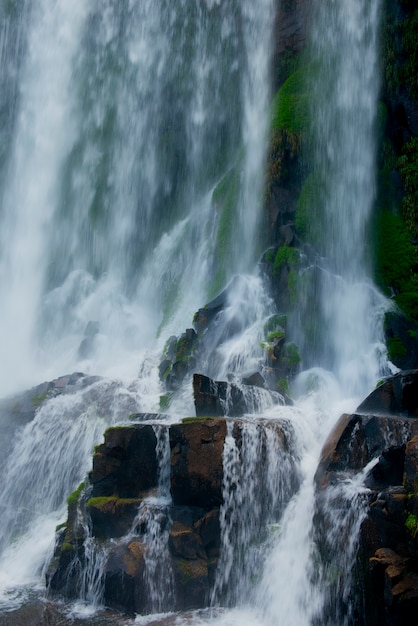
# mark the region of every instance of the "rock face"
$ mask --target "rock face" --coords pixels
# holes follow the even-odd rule
[[[286,401],[285,397],[279,393],[264,389],[260,386],[259,378],[254,375],[248,379],[251,381],[257,380],[259,385],[230,383],[223,381],[215,381],[208,377],[201,374],[194,374],[193,379],[193,388],[195,408],[197,416],[216,416],[218,417],[228,415],[232,417],[241,417],[247,413],[254,413],[263,409],[267,405],[279,404],[284,405]]]
[[[317,511],[319,535],[330,536],[328,507],[329,491],[360,474],[370,464],[364,483],[367,489],[364,514],[359,531],[357,564],[355,578],[357,582],[356,623],[368,626],[408,624],[415,623],[418,607],[418,416],[417,371],[399,373],[381,385],[361,404],[354,415],[343,415],[325,444],[316,476],[318,492]],[[341,505],[341,498],[338,505],[345,507],[349,520],[350,502]]]
[[[221,418],[186,418],[182,424],[166,425],[141,423],[107,429],[103,444],[96,448],[89,480],[70,496],[67,525],[58,533],[55,555],[47,576],[49,588],[68,597],[79,597],[89,560],[91,545],[101,546],[98,553],[106,555],[102,565],[102,579],[105,605],[128,614],[154,612],[158,610],[183,610],[207,606],[214,585],[221,545],[220,509],[223,504],[223,453],[227,432],[227,421]],[[277,435],[277,455],[289,448],[288,434],[275,421],[273,427]],[[237,448],[242,446],[242,421],[236,420],[233,430]],[[263,447],[260,452],[260,473],[265,468],[267,451]],[[296,490],[298,483],[296,477],[292,484],[292,493]],[[153,596],[157,596],[163,604],[158,604]],[[96,570],[101,566],[97,560]]]

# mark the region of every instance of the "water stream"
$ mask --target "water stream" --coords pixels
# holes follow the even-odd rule
[[[34,592],[43,594],[45,569],[53,551],[55,526],[66,518],[66,498],[90,470],[92,449],[108,426],[126,422],[129,413],[158,413],[162,388],[157,369],[166,340],[190,327],[194,313],[232,281],[228,299],[200,363],[205,374],[220,379],[254,369],[262,362],[263,325],[275,308],[256,267],[271,93],[269,75],[276,0],[229,0],[17,0],[0,6],[0,346],[0,396],[5,396],[73,370],[101,376],[40,404],[34,419],[13,431],[2,466],[0,557],[0,619]],[[176,624],[308,626],[321,621],[322,610],[332,614],[315,570],[313,478],[324,439],[341,413],[353,409],[374,385],[385,361],[381,332],[385,302],[372,283],[367,248],[368,226],[374,198],[376,105],[379,86],[378,39],[379,0],[332,0],[315,4],[310,49],[315,62],[312,86],[312,164],[320,189],[323,235],[314,265],[320,276],[315,302],[299,302],[302,313],[308,307],[315,327],[314,340],[306,338],[299,323],[293,325],[307,366],[294,384],[295,407],[273,406],[261,395],[253,401],[264,407],[262,416],[246,416],[237,446],[230,422],[224,453],[224,504],[221,512],[222,550],[210,610],[176,618]],[[141,504],[136,525],[147,527],[147,581],[151,611],[167,610],[174,590],[166,552],[170,505],[167,424],[194,411],[189,379],[175,396],[165,423],[159,430],[160,493]],[[92,544],[91,571],[86,571],[80,600],[94,611],[101,605],[100,563],[107,557]],[[289,444],[278,457],[275,422],[286,426]],[[261,481],[256,469],[261,448],[267,453]],[[352,555],[348,550],[339,568],[350,568]],[[355,492],[361,500],[361,479]]]

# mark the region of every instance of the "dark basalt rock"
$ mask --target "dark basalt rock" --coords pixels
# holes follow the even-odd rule
[[[92,494],[93,498],[99,497],[136,498],[143,496],[146,492],[157,486],[157,474],[158,466],[155,453],[156,437],[153,427],[148,424],[136,424],[131,426],[110,428],[105,432],[105,443],[97,447],[93,459],[93,467],[90,478],[93,489]]]
[[[244,384],[240,385],[234,382],[216,381],[204,375],[195,373],[193,376],[193,389],[196,414],[199,417],[208,416],[219,417],[227,415],[231,417],[241,417],[247,413],[253,413],[262,409],[262,401],[269,400],[271,404],[285,404],[285,400],[284,396],[276,392],[265,389],[259,384],[255,385]],[[261,376],[255,380],[258,384],[262,377]]]
[[[171,490],[173,498],[175,504],[201,507],[208,510],[222,503],[222,481],[223,473],[222,456],[226,432],[226,420],[204,419],[195,422],[173,425],[170,429],[171,467]]]
[[[329,533],[326,508],[328,490],[361,472],[371,461],[376,460],[365,479],[365,485],[368,489],[366,515],[361,525],[356,569],[357,591],[363,598],[358,597],[358,614],[362,616],[358,623],[367,626],[391,626],[415,623],[415,617],[418,607],[418,416],[418,371],[406,371],[393,376],[369,395],[354,414],[342,416],[324,446],[316,475],[317,493],[316,512],[318,536],[326,537]],[[339,506],[349,507],[348,503],[339,500]]]
[[[146,500],[147,495],[153,495],[158,484],[155,434],[152,425],[139,423],[130,426],[109,428],[106,432],[104,443],[96,448],[88,483],[77,490],[69,499],[67,524],[57,535],[55,554],[47,575],[48,588],[67,597],[76,597],[79,583],[79,566],[84,567],[87,558],[85,550],[85,528],[90,528],[89,544],[94,539],[107,551],[107,559],[104,565],[104,601],[107,606],[131,615],[155,610],[147,593],[147,533],[149,529],[148,507],[152,507],[153,498]],[[172,569],[173,597],[167,610],[186,610],[207,606],[214,583],[221,547],[220,509],[223,503],[223,452],[227,429],[227,420],[222,418],[189,418],[182,423],[169,426],[171,503],[157,509],[154,520],[168,536],[168,555],[164,567]],[[277,454],[289,450],[288,434],[284,426],[274,420],[273,426],[277,434]],[[237,419],[232,430],[238,449],[242,448],[243,421]],[[267,449],[260,445],[260,486],[264,480],[265,456]],[[296,477],[290,489],[292,493],[297,489],[298,481]],[[261,421],[257,428],[263,429],[265,423]]]
[[[418,370],[402,371],[385,381],[370,394],[357,408],[357,412],[362,413],[367,413],[395,415],[418,417]]]

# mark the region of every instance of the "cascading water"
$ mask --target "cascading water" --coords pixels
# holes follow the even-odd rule
[[[33,368],[52,377],[57,371],[73,370],[80,361],[96,373],[114,373],[122,361],[130,376],[135,375],[142,350],[155,347],[155,336],[161,324],[177,332],[214,290],[222,288],[231,276],[252,266],[258,241],[255,232],[261,193],[268,97],[268,27],[271,20],[272,0],[264,0],[256,11],[250,2],[171,2],[167,0],[118,3],[112,0],[69,3],[46,0],[19,10],[13,3],[3,10],[3,64],[13,78],[6,82],[9,100],[7,113],[15,130],[2,156],[1,225],[2,364],[2,393],[34,381]],[[88,360],[77,350],[89,322],[96,322],[95,351]],[[229,172],[220,189],[212,201],[213,188]],[[10,31],[23,41],[17,50]]]
[[[341,2],[329,1],[315,8],[312,32],[312,61],[310,71],[312,170],[308,183],[311,191],[312,224],[316,232],[315,243],[320,256],[307,271],[307,283],[314,283],[315,295],[307,302],[308,312],[300,344],[305,344],[306,364],[324,367],[334,373],[344,389],[342,393],[360,395],[374,384],[379,374],[381,344],[382,319],[386,304],[371,282],[372,253],[367,243],[375,192],[376,162],[375,148],[377,100],[380,83],[378,55],[378,26],[381,7],[379,2]]]
[[[268,66],[275,0],[128,0],[43,0],[6,4],[0,9],[1,117],[8,122],[0,154],[0,341],[2,349],[0,388],[3,394],[74,369],[124,379],[124,383],[101,378],[41,404],[33,421],[17,432],[3,471],[0,599],[6,608],[18,602],[21,585],[38,586],[53,548],[54,527],[65,515],[65,499],[89,471],[92,449],[107,426],[125,421],[129,413],[157,411],[160,390],[158,366],[161,347],[170,334],[182,332],[200,306],[219,292],[236,273],[252,271],[258,250],[257,227],[262,193],[269,96]],[[384,303],[370,281],[365,237],[374,197],[374,128],[378,86],[377,41],[380,3],[376,0],[331,0],[313,8],[312,164],[320,201],[318,220],[325,234],[319,245],[319,287],[314,314],[316,341],[299,340],[307,367],[298,382],[302,395],[314,380],[317,390],[293,407],[264,407],[269,427],[251,419],[240,425],[239,446],[230,425],[224,453],[224,507],[222,511],[222,552],[211,603],[238,607],[188,619],[195,624],[211,619],[215,623],[306,626],[321,621],[322,610],[331,611],[314,571],[313,518],[315,496],[313,478],[323,440],[342,410],[351,409],[376,381],[381,353],[379,326]],[[262,358],[263,321],[275,311],[260,276],[247,275],[234,282],[200,364],[210,376],[221,378],[253,368]],[[167,440],[160,432],[160,493],[142,503],[132,533],[141,532],[150,546],[146,564],[150,610],[168,609],[173,583],[166,553],[169,512]],[[97,606],[101,601],[101,568],[107,556],[87,541],[87,566],[81,571],[80,598]],[[278,459],[274,420],[289,426],[289,446]],[[183,415],[190,411],[190,392],[181,388],[170,410]],[[259,483],[256,472],[260,449],[267,450],[267,463]],[[349,554],[337,566],[350,568]],[[162,573],[155,564],[166,563]]]

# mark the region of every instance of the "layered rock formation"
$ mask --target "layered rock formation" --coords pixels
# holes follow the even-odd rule
[[[220,510],[224,502],[223,480],[224,476],[223,452],[227,433],[227,420],[212,418],[188,418],[183,423],[170,426],[143,424],[110,428],[105,434],[104,443],[97,447],[93,459],[93,468],[87,484],[83,485],[69,498],[68,519],[64,528],[59,531],[55,556],[48,573],[48,588],[69,597],[77,597],[88,566],[92,544],[105,556],[101,571],[99,559],[95,561],[96,575],[103,587],[103,601],[107,606],[132,614],[160,610],[187,609],[207,606],[214,587],[221,546]],[[276,433],[274,454],[278,457],[290,451],[289,435],[278,421],[267,425]],[[243,447],[243,421],[234,421],[233,435],[238,451]],[[259,470],[261,484],[267,460],[267,445],[260,446]],[[265,441],[265,423],[260,423],[256,429],[261,442]],[[287,499],[296,490],[298,482],[296,474],[291,480]],[[258,537],[262,530],[255,528]],[[153,597],[156,587],[159,593]]]
[[[357,593],[355,604],[356,623],[374,626],[414,624],[418,613],[418,382],[418,371],[401,373],[383,383],[361,404],[354,415],[343,415],[325,444],[316,477],[318,487],[317,512],[317,531],[323,542],[322,558],[332,561],[336,547],[330,540],[333,515],[329,509],[329,489],[353,480],[364,473],[365,493],[352,510],[352,502],[340,494],[338,500],[347,533],[354,532],[349,518],[354,514],[361,523],[357,547],[358,551],[351,566],[355,573],[350,583],[353,596]],[[331,601],[342,604],[335,610],[344,612],[343,599],[334,597]],[[348,575],[340,570],[340,577]],[[332,584],[339,589],[340,582]]]

